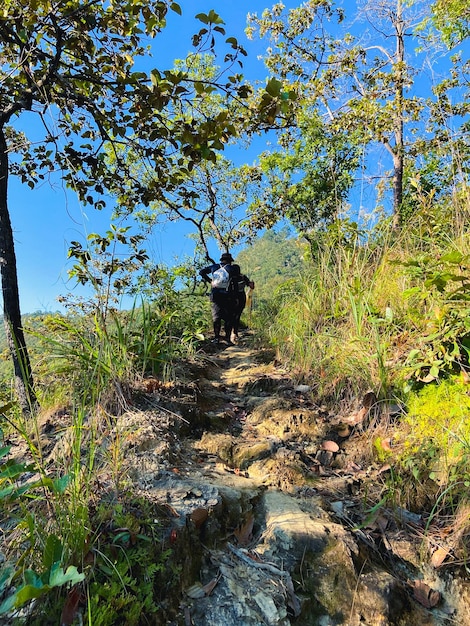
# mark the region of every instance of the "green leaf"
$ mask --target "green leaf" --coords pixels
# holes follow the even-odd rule
[[[59,494],[63,494],[66,488],[70,482],[70,476],[68,475],[64,475],[63,477],[56,479],[53,480],[53,487],[52,489],[54,493]]]
[[[207,15],[208,19],[208,23],[215,24],[224,24],[224,22],[222,18],[212,9],[211,9]]]
[[[2,592],[6,587],[10,585],[15,573],[15,568],[10,564],[6,564],[0,572],[0,592]]]
[[[431,369],[430,367],[429,375],[435,378],[438,378],[440,370],[439,366],[437,365],[432,365]]]
[[[181,16],[182,15],[182,11],[180,5],[174,2],[170,5],[170,9]]]
[[[61,561],[63,554],[63,546],[61,542],[57,536],[52,534],[47,537],[46,544],[44,549],[43,558],[43,564],[46,569],[50,569],[54,563]]]
[[[275,78],[271,78],[268,82],[266,86],[266,90],[268,94],[274,97],[280,96],[280,92],[282,87],[282,83],[276,79]]]
[[[462,254],[458,251],[454,251],[444,255],[439,258],[439,261],[445,263],[457,264],[461,264],[464,258],[465,258],[463,254]]]
[[[65,584],[70,583],[73,585],[83,581],[85,577],[84,573],[79,573],[75,566],[69,566],[65,572],[63,570],[60,566],[60,563],[55,563],[51,568],[49,583],[50,587],[54,587],[61,586]]]
[[[31,600],[40,597],[49,591],[49,587],[44,585],[38,586],[29,584],[19,589],[13,597],[14,599],[14,604],[15,608],[19,608]]]
[[[5,447],[0,448],[0,458],[2,458],[7,455],[8,455],[11,449],[11,447],[10,445]]]
[[[415,295],[420,294],[422,290],[421,289],[420,287],[412,287],[414,288],[410,288],[403,291],[403,296],[406,298],[408,298]]]

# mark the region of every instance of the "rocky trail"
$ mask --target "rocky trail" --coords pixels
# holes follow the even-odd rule
[[[190,626],[286,626],[290,624],[317,626],[413,626],[470,625],[470,587],[466,578],[442,567],[437,536],[419,513],[373,506],[381,500],[390,466],[371,462],[372,429],[390,427],[396,407],[382,407],[374,414],[373,399],[366,396],[350,415],[338,416],[311,401],[312,392],[307,385],[295,385],[268,352],[252,349],[248,333],[236,346],[207,346],[202,359],[184,371],[185,381],[167,386],[147,380],[142,411],[124,413],[116,427],[128,433],[124,469],[134,482],[135,489],[158,506],[167,542],[173,549],[175,563],[179,565],[177,592],[161,598],[161,624]]]
[[[371,393],[340,415],[315,404],[313,389],[296,383],[275,361],[272,352],[253,348],[253,339],[247,331],[237,345],[206,345],[195,361],[185,363],[174,383],[163,384],[159,379],[146,379],[127,410],[103,423],[102,440],[98,442],[97,461],[101,468],[94,488],[96,501],[112,507],[119,503],[124,489],[149,506],[162,554],[171,554],[160,574],[157,621],[143,619],[142,624],[178,626],[470,626],[470,587],[465,560],[449,562],[453,537],[444,537],[437,521],[426,519],[417,511],[387,507],[384,499],[392,467],[373,455],[373,439],[378,432],[385,441],[399,415],[399,407],[379,404]],[[67,427],[71,417],[59,412],[44,418],[40,425],[41,447],[52,467],[54,459],[68,459]],[[16,454],[21,456],[21,441],[12,441]]]

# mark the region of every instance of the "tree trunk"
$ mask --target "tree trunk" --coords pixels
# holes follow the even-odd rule
[[[393,219],[392,224],[395,229],[401,227],[401,213],[403,197],[404,146],[404,125],[403,120],[404,116],[403,95],[405,52],[404,38],[405,36],[405,25],[403,20],[402,7],[402,1],[398,0],[397,5],[396,19],[394,25],[396,33],[396,59],[395,98],[396,108],[395,131],[395,146],[393,156]]]
[[[3,126],[0,130],[0,268],[3,303],[5,332],[14,367],[15,387],[19,404],[24,414],[29,414],[37,402],[34,390],[32,372],[21,320],[16,260],[13,233],[8,208],[8,153],[4,129]]]

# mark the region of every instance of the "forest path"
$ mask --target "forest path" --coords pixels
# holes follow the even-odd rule
[[[238,345],[207,345],[205,354],[182,371],[187,381],[154,390],[147,398],[155,410],[141,414],[145,423],[131,425],[136,436],[126,468],[142,494],[166,509],[167,536],[181,569],[180,592],[171,601],[164,623],[204,626],[318,625],[377,626],[440,626],[454,624],[469,626],[469,588],[465,581],[440,579],[437,569],[423,563],[423,550],[430,548],[424,537],[425,519],[411,511],[374,507],[385,490],[390,467],[371,460],[372,432],[348,427],[365,407],[366,398],[350,416],[339,416],[314,403],[310,387],[295,384],[269,351],[254,349],[248,332]]]

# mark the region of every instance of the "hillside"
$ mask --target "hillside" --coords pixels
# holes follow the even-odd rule
[[[134,404],[108,424],[104,416],[83,426],[102,435],[92,443],[97,464],[88,490],[93,509],[83,555],[94,623],[158,624],[172,626],[192,623],[220,626],[251,624],[318,626],[327,620],[350,626],[362,624],[444,626],[449,618],[463,626],[468,626],[468,581],[458,575],[458,566],[441,573],[435,545],[447,546],[448,567],[452,563],[450,542],[443,540],[442,528],[420,513],[374,507],[385,487],[392,466],[370,457],[370,437],[387,423],[394,408],[357,399],[356,412],[366,408],[364,423],[345,434],[339,428],[349,417],[316,405],[310,387],[296,384],[285,370],[272,362],[272,352],[251,348],[251,334],[245,333],[240,345],[220,349],[206,343],[204,358],[181,366],[180,378],[168,386],[149,378],[136,393]],[[50,468],[68,464],[73,435],[70,415],[62,410],[41,417],[42,455]],[[65,596],[56,607],[71,625],[84,610],[83,600]],[[10,438],[16,460],[29,455],[18,438]],[[84,464],[91,441],[86,433],[81,441]],[[44,624],[33,607],[27,623]],[[116,602],[125,589],[126,603]],[[111,453],[119,440],[119,457]]]

